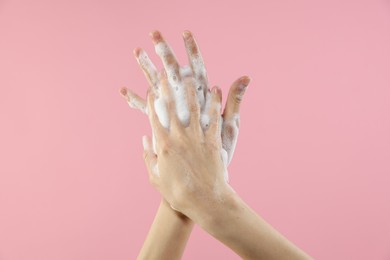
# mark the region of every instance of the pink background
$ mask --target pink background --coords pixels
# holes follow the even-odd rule
[[[142,157],[141,135],[151,133],[146,117],[129,108],[118,92],[120,86],[126,86],[145,96],[147,83],[132,54],[134,47],[144,47],[160,69],[161,65],[147,33],[158,28],[172,45],[181,64],[187,64],[181,32],[186,29],[193,31],[203,53],[211,84],[221,86],[226,97],[229,84],[245,73],[252,77],[242,108],[240,136],[235,155],[229,170],[233,187],[253,208],[282,233],[317,259],[390,259],[390,2],[385,0],[277,1],[140,1],[20,1],[2,0],[0,7],[0,260],[134,259],[139,251],[160,201],[160,196],[149,184]],[[233,253],[196,226],[183,259],[240,259]]]

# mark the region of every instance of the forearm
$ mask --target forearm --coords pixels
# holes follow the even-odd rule
[[[217,206],[213,208],[214,212],[208,213],[209,217],[203,217],[204,221],[201,224],[202,228],[234,251],[244,259],[311,259],[308,255],[292,243],[278,232],[263,219],[259,216],[236,194],[232,193],[223,202],[221,206]]]
[[[193,221],[178,212],[174,211],[165,200],[162,200],[146,239],[139,254],[137,259],[181,259],[185,247],[193,227]]]

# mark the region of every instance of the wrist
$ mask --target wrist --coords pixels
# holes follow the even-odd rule
[[[178,211],[173,209],[168,202],[164,199],[162,199],[161,202],[160,208],[162,208],[162,210],[168,212],[171,217],[175,222],[179,222],[181,225],[186,226],[193,226],[194,224],[192,220],[182,213]]]
[[[193,220],[202,227],[201,228],[208,232],[211,235],[215,237],[219,237],[223,235],[222,232],[228,232],[230,227],[234,226],[230,225],[239,212],[241,207],[242,207],[241,200],[236,192],[228,185],[220,196],[207,201],[203,207],[203,210],[198,210],[196,218]]]

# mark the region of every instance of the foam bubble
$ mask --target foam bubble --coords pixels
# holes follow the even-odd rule
[[[155,99],[154,104],[155,110],[160,122],[164,128],[169,128],[169,116],[167,110],[167,106],[164,98],[161,94],[159,97],[160,98]]]
[[[206,75],[206,72],[204,64],[202,60],[199,55],[195,55],[193,59],[192,60],[192,64],[195,76],[196,75]]]
[[[192,76],[192,70],[190,66],[188,65],[187,65],[183,67],[180,67],[180,74],[182,78],[190,76]]]
[[[132,108],[141,109],[139,110],[145,111],[145,104],[139,100],[135,98],[129,98],[128,101],[128,105]]]
[[[158,75],[155,75],[157,70],[153,63],[150,59],[147,54],[144,50],[141,50],[141,51],[137,59],[142,68],[143,67],[152,77],[150,78],[154,78]],[[156,87],[157,82],[149,82],[155,86]]]
[[[176,111],[179,119],[182,124],[187,125],[189,124],[189,120],[190,114],[187,102],[187,98],[186,91],[184,87],[185,86],[180,85],[179,87],[178,85],[176,90],[175,88],[174,95],[176,106]]]
[[[221,151],[221,155],[223,163],[225,166],[226,168],[229,165],[232,157],[233,153],[230,154],[227,150],[222,147]],[[229,178],[227,169],[225,169],[224,176],[226,182],[229,182]],[[221,126],[222,126],[222,119],[221,121]],[[222,127],[221,127],[221,131],[222,131]],[[234,150],[233,151],[234,153]]]
[[[159,43],[155,45],[155,50],[157,54],[161,57],[166,55],[170,50],[169,46],[165,43],[163,42],[159,42]]]

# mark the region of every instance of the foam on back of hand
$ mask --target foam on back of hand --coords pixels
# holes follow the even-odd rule
[[[163,60],[166,73],[176,106],[176,112],[181,123],[186,127],[189,123],[190,113],[187,102],[187,97],[185,87],[182,83],[184,78],[192,76],[192,70],[196,73],[205,73],[204,63],[199,59],[196,59],[193,63],[193,69],[189,66],[179,67],[180,81],[177,75],[177,71],[174,71],[174,66]],[[231,160],[237,140],[238,132],[237,120],[239,120],[238,114],[237,117],[226,122],[221,119],[220,124],[221,134],[223,142],[223,147],[220,152],[221,154],[221,159],[226,167],[227,167]],[[200,122],[201,126],[204,131],[209,127],[210,119],[208,112],[211,104],[211,93],[205,90],[209,86],[202,86],[202,83],[195,79],[194,80],[194,89],[195,87],[200,110]],[[169,129],[169,117],[166,102],[166,97],[161,92],[161,86],[157,86],[156,90],[159,92],[155,100],[155,104],[156,113],[163,127]],[[168,51],[170,51],[169,46],[161,42],[155,45],[155,52],[161,57],[165,57]],[[153,147],[156,152],[156,140],[153,133]],[[228,181],[228,173],[226,169],[225,174],[225,180]]]

